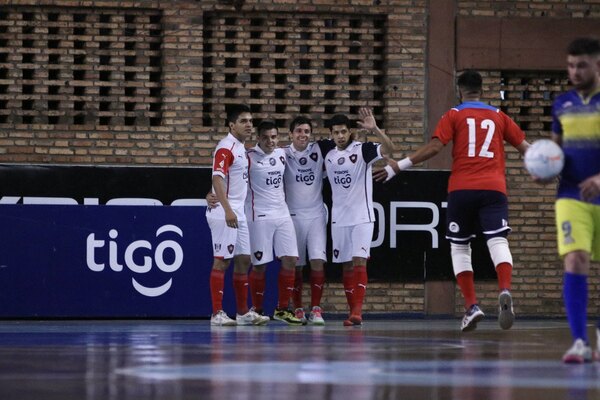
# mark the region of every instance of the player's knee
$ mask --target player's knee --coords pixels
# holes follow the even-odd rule
[[[471,249],[470,244],[463,244],[451,243],[451,256],[453,268],[455,276],[459,275],[460,273],[469,271],[473,271],[471,259]]]
[[[487,245],[489,250],[490,255],[495,267],[502,263],[507,263],[513,266],[513,261],[511,253],[509,247],[508,240],[504,237],[492,237],[487,241]]]
[[[589,274],[590,264],[590,256],[588,252],[577,250],[579,251],[575,251],[567,253],[564,260],[565,264],[565,270],[568,272],[578,274]]]

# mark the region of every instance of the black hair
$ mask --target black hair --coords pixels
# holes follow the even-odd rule
[[[231,123],[235,123],[240,115],[243,113],[251,113],[251,111],[250,107],[244,104],[234,104],[226,107],[227,118],[226,121],[226,126],[228,126],[230,122]]]
[[[349,129],[353,127],[352,122],[346,115],[342,114],[337,114],[333,116],[332,116],[330,120],[327,122],[327,126],[330,130],[331,131],[333,126],[338,125],[344,125]]]
[[[293,131],[297,126],[305,124],[308,124],[312,133],[313,128],[311,120],[307,117],[303,116],[296,116],[292,121],[289,128],[290,132],[294,132]]]
[[[256,129],[257,135],[260,136],[262,132],[270,130],[275,129],[277,130],[277,126],[274,121],[266,120],[262,120],[258,125]]]
[[[589,37],[582,37],[576,39],[571,42],[567,48],[567,54],[573,56],[586,55],[590,55],[594,56],[596,55],[600,55],[600,41],[597,39]]]
[[[476,92],[482,90],[482,78],[479,72],[472,70],[466,70],[459,76],[457,80],[457,84],[460,88],[469,92]]]

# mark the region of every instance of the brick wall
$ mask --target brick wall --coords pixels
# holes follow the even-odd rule
[[[316,121],[317,136],[327,134],[322,121],[335,112],[353,113],[363,103],[374,107],[378,120],[398,146],[397,157],[422,145],[426,114],[426,58],[429,2],[401,0],[379,1],[302,0],[240,1],[132,1],[0,0],[0,163],[29,163],[208,166],[215,142],[226,133],[223,122],[225,105],[234,102],[249,102],[257,118],[274,118],[282,128],[297,113],[308,114]],[[517,312],[525,314],[563,315],[560,293],[561,267],[555,253],[551,189],[530,185],[516,153],[509,151],[508,173],[511,196],[511,243],[515,257],[515,296]],[[564,76],[548,75],[542,72],[520,73],[486,71],[489,99],[520,121],[530,140],[548,134],[547,108],[553,93],[565,89]],[[598,8],[589,0],[575,3],[567,1],[457,1],[457,13],[464,15],[598,18]],[[396,312],[423,312],[423,284],[371,284],[367,301],[367,311]],[[345,311],[345,301],[340,284],[330,284],[323,302],[327,310]],[[484,308],[490,310],[495,301],[495,283],[478,283]],[[597,313],[600,300],[594,296],[590,309]],[[461,313],[461,301],[457,293],[457,313]],[[499,99],[500,89],[506,92],[505,100]]]

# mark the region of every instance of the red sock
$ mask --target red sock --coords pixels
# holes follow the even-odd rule
[[[350,310],[352,310],[355,304],[354,297],[355,281],[355,277],[354,270],[348,271],[344,270],[343,275],[343,284],[346,297]]]
[[[295,271],[281,268],[279,273],[278,282],[278,288],[279,292],[277,309],[287,309],[294,289]]]
[[[496,267],[496,271],[498,279],[499,289],[502,290],[506,289],[510,291],[511,285],[512,265],[505,262],[500,264]]]
[[[363,302],[366,292],[368,278],[367,275],[367,270],[366,266],[360,265],[362,266],[354,266],[355,282],[355,289],[354,294],[355,306],[351,314],[356,314],[361,315]]]
[[[477,303],[474,284],[473,271],[465,271],[460,273],[456,276],[457,282],[464,298],[465,302],[465,308],[469,309],[472,305]]]
[[[252,268],[249,280],[250,285],[251,297],[253,305],[258,311],[263,311],[263,304],[265,288],[266,285],[265,272],[258,272]]]
[[[213,314],[223,309],[222,303],[224,286],[224,271],[212,269],[210,276],[210,287],[211,295],[213,310]]]
[[[317,271],[311,270],[310,278],[311,290],[311,307],[320,306],[325,280],[325,274],[323,270]]]
[[[233,280],[234,290],[236,301],[237,313],[241,315],[248,313],[248,306],[247,302],[248,296],[248,275],[245,273],[238,273],[234,272],[233,276]]]
[[[295,308],[302,308],[302,301],[303,279],[303,273],[302,269],[298,268],[295,271],[295,278],[293,292],[292,297],[293,303]]]

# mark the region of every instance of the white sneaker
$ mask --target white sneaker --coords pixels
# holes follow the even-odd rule
[[[251,307],[248,312],[242,315],[236,313],[236,319],[237,325],[256,325],[256,326],[265,324],[271,319],[267,316],[263,316],[257,313],[254,307]]]
[[[321,326],[325,325],[325,321],[322,317],[322,311],[320,307],[316,306],[314,306],[311,311],[308,318],[308,323],[312,324],[313,325]]]
[[[562,359],[564,363],[572,363],[581,364],[585,362],[591,362],[593,357],[591,347],[587,344],[581,339],[576,339],[571,348],[564,354]]]
[[[499,307],[498,322],[501,328],[505,330],[511,328],[514,322],[515,316],[512,303],[512,298],[510,292],[507,290],[503,290],[500,294],[498,299]]]
[[[485,315],[475,303],[466,311],[463,317],[461,325],[461,331],[465,332],[470,331],[476,329],[477,323],[478,322],[483,319],[484,315]]]
[[[211,326],[235,326],[237,325],[236,321],[230,318],[223,310],[219,310],[217,313],[212,315],[211,318],[210,322]]]
[[[296,308],[294,314],[297,319],[299,319],[302,323],[302,325],[306,325],[307,323],[307,319],[304,311],[303,308]]]

